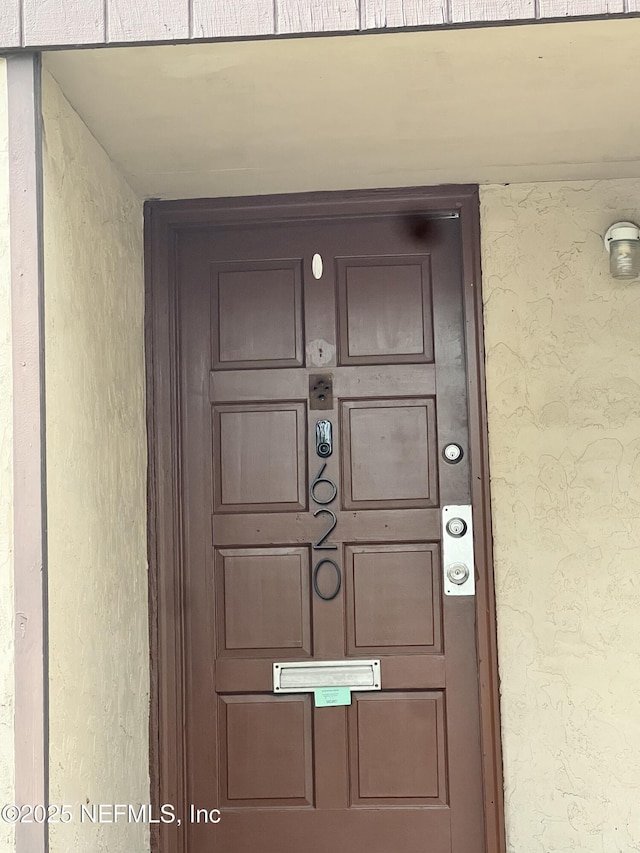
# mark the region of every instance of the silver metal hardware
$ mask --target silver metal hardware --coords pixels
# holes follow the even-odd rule
[[[316,452],[319,457],[324,458],[331,456],[333,448],[332,433],[332,425],[330,421],[326,420],[319,420],[316,425]]]
[[[320,254],[317,253],[313,255],[312,262],[312,273],[315,279],[318,280],[322,277],[323,273],[323,263],[322,258]]]
[[[310,692],[322,687],[348,687],[358,691],[376,691],[381,689],[380,660],[367,660],[313,661],[278,662],[273,664],[273,692],[278,693],[295,693]]]
[[[444,591],[446,595],[455,596],[467,596],[475,594],[475,575],[472,512],[472,507],[468,505],[450,505],[442,508],[442,538],[444,578]]]
[[[457,585],[462,585],[469,579],[469,569],[467,565],[462,563],[453,563],[447,567],[447,578],[453,583]]]
[[[463,536],[466,532],[467,528],[466,522],[460,518],[451,518],[447,523],[446,529],[449,534],[454,537],[459,537]]]
[[[451,443],[446,445],[443,451],[443,457],[445,461],[451,464],[456,464],[462,459],[464,454],[461,446],[455,443]]]

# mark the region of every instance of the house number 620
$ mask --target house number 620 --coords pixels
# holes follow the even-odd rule
[[[312,546],[314,551],[331,550],[337,550],[337,545],[330,543],[326,541],[337,525],[337,518],[334,512],[326,507],[337,498],[337,485],[331,480],[323,475],[328,463],[324,462],[310,486],[310,496],[313,502],[321,507],[314,512],[314,518],[324,514],[330,517],[330,523],[328,528]],[[312,580],[314,592],[323,600],[329,601],[335,598],[340,591],[342,579],[341,570],[339,566],[335,561],[328,558],[323,558],[316,563],[313,570]],[[318,580],[320,569],[326,565],[333,569],[335,576],[335,584],[330,593],[324,593],[320,590]],[[328,488],[328,496],[323,497],[318,495],[318,489],[322,490],[322,484]]]

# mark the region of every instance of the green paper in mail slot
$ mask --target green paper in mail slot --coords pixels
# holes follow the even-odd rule
[[[314,690],[314,699],[316,707],[347,706],[351,704],[351,689],[348,687],[327,687],[325,688],[319,688]]]

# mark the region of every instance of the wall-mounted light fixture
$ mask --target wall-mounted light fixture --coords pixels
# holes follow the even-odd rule
[[[640,275],[640,229],[635,223],[623,221],[615,223],[609,228],[604,237],[605,246],[610,256],[610,272],[613,278],[626,280],[635,279]]]

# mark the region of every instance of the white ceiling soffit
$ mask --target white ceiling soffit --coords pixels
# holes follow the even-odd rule
[[[371,187],[606,178],[640,176],[640,18],[510,27],[228,43],[71,51],[48,54],[46,64],[79,114],[142,197],[179,198]]]

